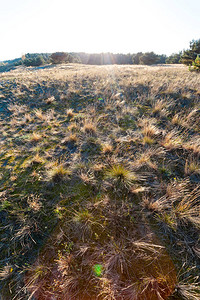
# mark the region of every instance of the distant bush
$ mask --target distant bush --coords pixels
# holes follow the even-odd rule
[[[146,52],[148,53],[144,53],[141,57],[140,55],[139,62],[141,64],[146,65],[150,65],[158,63],[159,57],[158,59],[158,55],[157,55],[153,52]]]
[[[19,61],[14,63],[14,66],[19,66],[23,64],[23,61],[21,60]]]
[[[160,55],[158,55],[158,59],[157,63],[160,64],[165,64],[166,62],[167,56],[164,54]]]
[[[50,57],[50,60],[53,62],[51,63],[57,64],[69,62],[69,54],[68,54],[65,52],[54,52],[56,53],[52,53]]]
[[[23,64],[26,66],[40,66],[44,64],[45,62],[42,56],[36,56],[38,57],[26,58],[23,60]]]
[[[140,62],[139,61],[140,57],[144,54],[141,52],[136,53],[138,54],[133,54],[132,59],[133,64],[139,64]]]
[[[166,58],[166,63],[169,64],[180,64],[180,60],[182,55],[182,51],[178,53],[174,53],[170,55],[170,56]]]
[[[80,59],[79,55],[78,55],[75,53],[59,52],[55,52],[50,55],[50,59],[53,64],[70,63],[81,63],[81,59]]]
[[[70,53],[70,54],[72,61],[70,62],[77,63],[81,63],[81,59],[80,59],[79,55],[75,54],[71,53],[73,54]]]
[[[137,54],[133,54],[132,57],[132,63],[135,64],[149,65],[156,64],[165,64],[166,62],[166,55],[162,54],[162,55],[155,54],[154,52],[145,52],[147,53],[138,52]]]

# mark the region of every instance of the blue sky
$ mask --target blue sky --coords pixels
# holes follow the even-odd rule
[[[10,59],[18,57],[26,53],[64,51],[106,52],[123,53],[131,53],[153,51],[160,54],[169,54],[188,48],[191,40],[200,38],[200,0],[194,0],[100,0],[6,0],[0,0],[0,60]]]

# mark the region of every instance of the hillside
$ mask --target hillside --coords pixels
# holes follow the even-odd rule
[[[0,276],[0,290],[1,300],[21,299],[44,300],[62,299],[67,300],[135,300],[200,299],[200,234],[200,91],[200,73],[190,72],[183,65],[149,66],[118,65],[96,66],[76,64],[57,65],[38,68],[17,68],[9,72],[0,74]]]

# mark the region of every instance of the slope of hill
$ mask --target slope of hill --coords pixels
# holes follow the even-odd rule
[[[199,229],[200,225],[200,104],[200,74],[191,73],[183,66],[170,67],[124,66],[96,66],[68,64],[41,69],[33,68],[17,69],[0,75],[0,227],[0,294],[3,299],[64,299],[68,300],[125,299],[199,299],[200,245]]]

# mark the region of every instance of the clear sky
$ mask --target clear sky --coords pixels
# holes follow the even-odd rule
[[[200,0],[0,0],[0,61],[19,57],[24,53],[45,52],[51,53],[56,51],[77,52],[83,51],[91,53],[98,52],[131,53],[153,51],[159,54],[169,54],[188,48],[191,40],[200,38]]]

